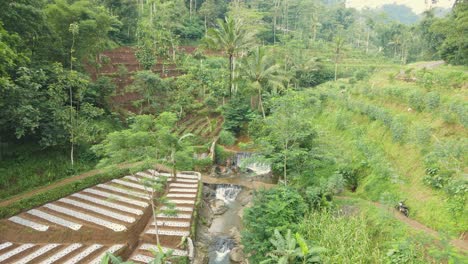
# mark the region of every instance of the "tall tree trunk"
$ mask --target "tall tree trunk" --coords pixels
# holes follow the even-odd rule
[[[283,160],[283,173],[284,185],[288,185],[288,177],[287,179],[288,174],[287,169],[288,161],[288,157],[286,153],[287,153],[288,149],[288,143],[286,143],[285,146],[284,150],[285,152]]]
[[[176,168],[175,153],[176,155],[175,147],[174,147],[171,152],[171,156],[172,170],[172,174],[175,180],[177,180],[177,173]]]
[[[262,100],[262,95],[260,87],[258,90],[258,102],[259,106],[258,106],[260,109],[264,120],[266,117],[265,112]]]
[[[337,80],[337,74],[338,66],[338,62],[336,59],[335,64],[334,79],[336,82]]]
[[[189,3],[189,17],[191,21],[192,19],[192,10],[193,0],[190,0]]]
[[[370,31],[369,29],[367,33],[366,46],[366,55],[368,53],[369,49],[369,43],[370,35]]]
[[[207,34],[207,17],[205,14],[204,18],[204,22],[205,32],[205,37]]]
[[[229,54],[229,67],[230,71],[229,88],[229,96],[231,99],[232,95],[233,86],[234,72],[234,58],[233,54]]]

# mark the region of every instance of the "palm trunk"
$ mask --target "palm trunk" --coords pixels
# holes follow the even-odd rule
[[[367,33],[366,48],[366,55],[368,53],[369,49],[369,43],[370,35],[370,31],[369,29]]]
[[[265,119],[266,118],[265,111],[263,106],[262,99],[261,89],[258,89],[258,98],[259,96],[258,101],[259,107],[262,113],[263,119]]]
[[[283,176],[285,185],[287,185],[287,155],[284,155],[283,166]]]
[[[338,61],[336,61],[335,64],[334,79],[336,82],[337,80],[337,75],[338,65]]]
[[[204,18],[204,22],[205,32],[205,37],[207,34],[207,17],[205,14]]]
[[[230,71],[229,88],[229,96],[230,98],[232,97],[233,83],[234,66],[233,68],[234,61],[234,57],[233,54],[229,54],[229,67]]]

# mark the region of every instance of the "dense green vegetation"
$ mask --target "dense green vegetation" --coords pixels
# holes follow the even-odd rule
[[[466,174],[468,110],[467,102],[468,28],[468,2],[456,1],[451,11],[439,18],[433,8],[416,17],[403,5],[387,5],[379,9],[346,9],[345,1],[307,0],[198,0],[137,0],[4,0],[0,15],[0,200],[99,166],[142,160],[163,163],[175,170],[210,169],[212,161],[206,157],[214,141],[219,138],[214,162],[224,166],[235,148],[253,150],[262,161],[270,163],[280,187],[256,193],[251,209],[246,210],[242,243],[252,263],[279,261],[286,263],[401,263],[456,262],[461,257],[439,241],[434,249],[426,245],[424,235],[414,238],[412,229],[403,226],[387,212],[369,204],[366,200],[390,209],[403,199],[410,208],[410,217],[435,230],[447,233],[447,239],[458,237],[468,229],[467,186]],[[3,208],[0,215],[7,216],[116,176],[118,171],[103,174]],[[348,197],[337,202],[333,197],[341,192]],[[443,60],[447,65],[429,61]]]

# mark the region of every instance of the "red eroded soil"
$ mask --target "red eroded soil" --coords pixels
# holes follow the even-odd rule
[[[107,76],[112,78],[117,87],[115,95],[111,99],[114,108],[122,108],[132,112],[137,112],[138,110],[131,102],[141,99],[141,95],[135,92],[127,91],[125,88],[133,83],[133,74],[138,71],[143,70],[143,68],[139,63],[135,55],[135,48],[131,47],[120,47],[102,53],[102,66],[98,69],[89,64],[86,64],[85,69],[91,76],[93,80],[96,80],[98,76]],[[152,71],[159,74],[163,78],[176,78],[184,73],[172,62],[158,60],[152,69]],[[197,46],[178,46],[178,51],[183,53],[192,54],[197,50]],[[208,51],[204,51],[204,55],[221,55],[221,52]]]

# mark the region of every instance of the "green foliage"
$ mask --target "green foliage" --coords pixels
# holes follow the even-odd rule
[[[407,127],[406,122],[405,122],[403,117],[396,117],[393,121],[390,127],[390,131],[392,132],[392,136],[393,142],[397,142],[401,144],[405,143],[407,132],[408,134]]]
[[[440,103],[440,97],[439,93],[435,92],[430,92],[426,94],[425,99],[425,108],[431,111],[433,111],[439,107]]]
[[[416,248],[415,245],[408,240],[402,242],[394,244],[392,248],[388,250],[386,254],[388,264],[412,263],[420,263],[420,260],[417,259],[422,257],[421,256],[420,248]]]
[[[320,110],[305,105],[320,105],[320,101],[315,97],[308,97],[303,94],[295,92],[291,92],[284,96],[273,100],[271,109],[272,114],[258,124],[259,128],[254,133],[257,143],[262,149],[263,155],[273,164],[273,168],[282,172],[283,180],[287,184],[288,169],[290,172],[298,172],[304,163],[311,160],[313,140],[317,135],[313,129],[310,117]]]
[[[416,90],[409,95],[409,106],[413,109],[420,112],[424,110],[425,106],[424,97],[423,95],[420,91]]]
[[[101,63],[98,54],[107,49],[114,47],[115,43],[110,37],[110,33],[119,31],[121,24],[117,17],[110,14],[107,9],[100,5],[88,0],[81,0],[70,3],[63,0],[54,0],[51,4],[47,5],[45,12],[47,15],[47,20],[51,28],[57,36],[59,36],[61,45],[63,50],[69,50],[72,45],[72,41],[76,41],[74,52],[79,63],[86,58],[97,65]],[[75,23],[79,28],[79,32],[75,40],[73,40],[70,32],[68,26]],[[70,64],[69,57],[66,56],[60,61],[65,64]]]
[[[298,263],[298,262],[311,264],[316,263],[321,263],[319,253],[325,249],[321,248],[315,247],[310,247],[308,244],[298,232],[294,238],[291,233],[291,230],[288,229],[284,238],[279,231],[275,228],[274,234],[270,241],[276,249],[266,255],[270,257],[268,260],[260,262],[262,264],[272,263],[291,264]]]
[[[3,150],[1,152],[2,158],[0,162],[0,199],[6,198],[32,189],[41,186],[46,185],[66,177],[84,172],[93,168],[96,163],[95,157],[88,155],[89,150],[80,150],[80,155],[78,156],[74,167],[71,167],[68,157],[69,150],[65,150],[60,148],[50,148],[45,150],[35,145],[35,143],[26,143],[22,145],[14,145],[10,143],[6,143],[7,151]]]
[[[125,130],[113,132],[107,135],[106,139],[101,143],[92,148],[101,159],[99,166],[118,163],[127,161],[138,161],[150,159],[155,159],[170,164],[174,171],[177,168],[187,169],[193,167],[193,151],[186,139],[192,134],[186,134],[180,137],[173,132],[177,121],[175,113],[165,112],[156,117],[149,115],[141,115],[135,116],[129,128]]]
[[[238,97],[234,98],[229,103],[223,106],[223,114],[224,120],[223,127],[237,136],[239,134],[244,124],[252,120],[254,116],[250,108],[245,102],[245,101]]]
[[[254,197],[252,207],[244,209],[244,229],[242,232],[242,243],[244,246],[244,252],[252,254],[250,259],[254,264],[266,259],[266,254],[275,248],[268,239],[273,236],[275,228],[280,232],[284,232],[289,229],[296,233],[300,221],[305,212],[307,207],[299,193],[295,189],[282,186],[271,189],[259,191]]]
[[[226,146],[230,146],[234,145],[236,141],[236,137],[230,132],[225,130],[222,130],[219,135],[219,143]]]

